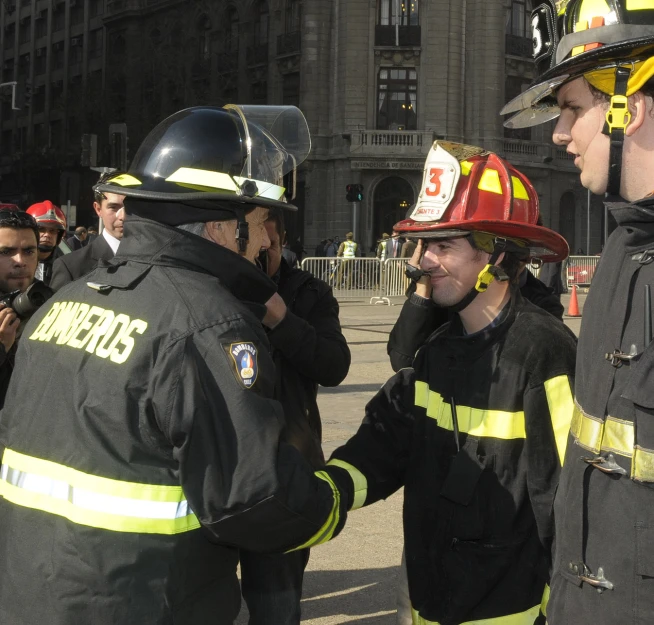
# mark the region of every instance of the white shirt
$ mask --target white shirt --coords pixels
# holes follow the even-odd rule
[[[115,255],[117,252],[120,242],[120,240],[116,238],[109,233],[106,228],[102,230],[102,235],[105,239],[109,245]]]

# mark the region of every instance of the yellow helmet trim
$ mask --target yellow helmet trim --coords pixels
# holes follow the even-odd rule
[[[462,161],[460,162],[461,170],[461,174],[467,176],[470,174],[473,165],[471,162],[467,161]]]
[[[530,200],[527,190],[522,182],[518,177],[511,176],[514,195],[515,199]]]
[[[502,188],[499,175],[499,172],[493,169],[485,169],[481,177],[478,187],[481,190],[494,193],[501,195],[503,194]]]
[[[120,186],[126,187],[133,186],[137,186],[142,184],[142,182],[133,176],[128,174],[123,174],[118,176],[107,181],[108,184],[116,184]]]
[[[650,78],[654,77],[654,56],[643,61],[635,63],[634,68],[628,81],[626,96],[630,96],[640,90]],[[591,85],[600,91],[609,95],[614,95],[615,77],[615,67],[586,73],[584,76]]]
[[[654,0],[626,0],[626,10],[630,11],[645,10],[654,10]]]
[[[240,190],[238,185],[247,181],[248,179],[236,176],[232,178],[227,173],[183,167],[175,172],[166,179],[167,182],[173,182],[185,187],[197,190],[210,192],[218,190],[230,193],[239,194]],[[257,185],[259,190],[256,196],[279,201],[284,197],[285,187],[283,187],[266,182],[254,180]]]

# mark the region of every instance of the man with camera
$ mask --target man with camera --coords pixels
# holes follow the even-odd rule
[[[27,290],[33,282],[38,260],[39,229],[35,220],[27,213],[16,211],[0,210],[0,408],[4,403],[5,395],[13,369],[17,338],[20,332],[20,319],[12,305],[17,296]]]

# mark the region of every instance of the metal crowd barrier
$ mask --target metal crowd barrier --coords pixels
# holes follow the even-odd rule
[[[302,269],[323,280],[332,287],[335,297],[340,301],[351,301],[365,299],[369,299],[371,303],[378,303],[383,300],[382,293],[383,283],[382,266],[378,258],[359,258],[349,259],[329,257],[309,257],[302,260]]]
[[[566,272],[565,277],[568,287],[575,285],[584,286],[589,286],[591,282],[601,256],[570,256],[567,261]]]
[[[409,278],[406,276],[405,269],[407,258],[391,258],[384,261],[384,289],[383,294],[387,297],[393,297],[404,296],[409,286],[410,282]]]

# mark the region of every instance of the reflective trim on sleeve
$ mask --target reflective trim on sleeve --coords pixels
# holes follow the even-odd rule
[[[547,615],[547,606],[549,602],[550,594],[550,586],[546,584],[541,603],[541,607],[540,609],[542,614],[546,617]]]
[[[646,482],[654,482],[654,451],[635,444],[635,430],[632,422],[607,416],[605,421],[592,416],[585,413],[579,405],[575,404],[574,412],[570,432],[578,445],[594,453],[609,452],[624,456],[631,459],[631,478],[637,481]]]
[[[364,506],[367,495],[367,479],[356,467],[344,461],[336,459],[332,459],[326,464],[341,468],[347,471],[354,485],[354,496],[353,503],[350,510],[355,510]]]
[[[180,486],[167,486],[125,482],[91,475],[53,462],[24,455],[7,448],[3,455],[0,473],[0,496],[17,505],[42,511],[64,517],[77,524],[113,531],[161,534],[171,535],[200,528],[200,523],[191,510]]]
[[[550,413],[555,440],[561,464],[563,466],[569,432],[574,411],[574,399],[567,374],[545,381],[544,386]]]
[[[486,619],[481,619],[460,623],[460,625],[532,625],[541,612],[541,606],[538,605],[524,612]],[[432,621],[422,618],[415,609],[412,609],[412,621],[413,625],[442,625],[436,621]]]
[[[328,483],[332,489],[334,502],[330,514],[320,530],[305,543],[293,549],[289,550],[289,552],[300,550],[316,546],[328,541],[333,537],[335,530],[338,525],[340,518],[340,492],[331,478],[325,471],[316,471],[314,475]]]
[[[457,404],[457,418],[460,432],[481,437],[491,437],[505,440],[520,439],[526,439],[525,419],[524,412],[519,410],[515,412],[474,408]],[[426,408],[427,416],[436,420],[439,427],[453,431],[453,420],[450,406],[439,393],[431,390],[425,382],[415,381],[415,402],[417,406]]]

